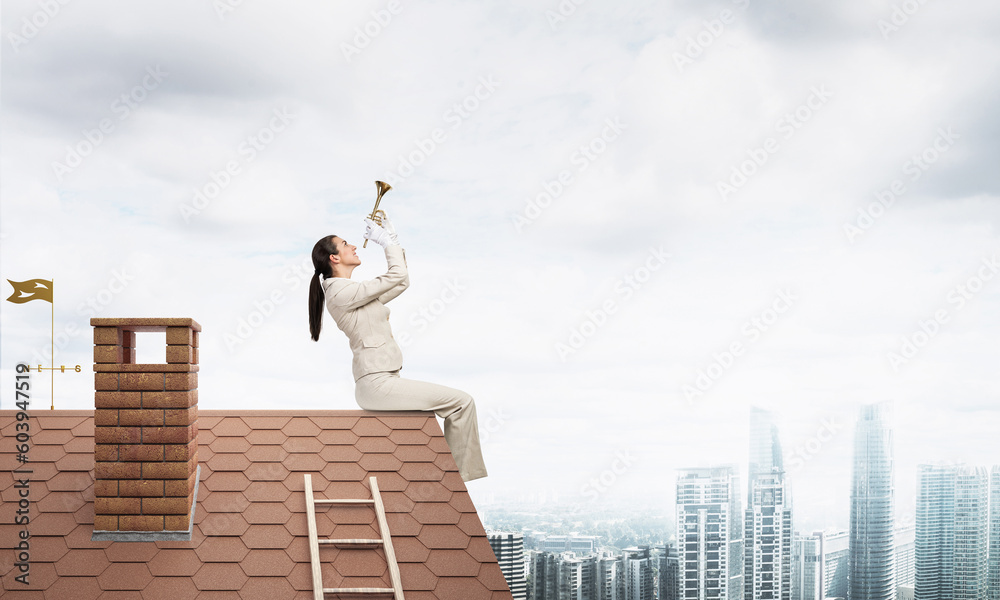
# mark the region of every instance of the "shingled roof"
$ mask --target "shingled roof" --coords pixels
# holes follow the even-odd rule
[[[433,412],[310,411],[199,411],[197,418],[200,475],[191,541],[120,542],[90,541],[94,528],[94,411],[31,411],[30,464],[18,465],[14,441],[16,411],[0,410],[0,497],[4,502],[0,525],[0,568],[3,590],[20,592],[11,598],[208,600],[225,598],[312,599],[303,475],[310,473],[318,498],[369,498],[368,476],[377,476],[407,600],[510,600],[512,596]],[[324,547],[321,551],[324,587],[388,587],[390,583],[382,549]],[[372,507],[331,507],[316,514],[320,537],[357,538],[379,536]],[[19,494],[12,469],[31,468],[29,525],[13,525]],[[30,531],[30,586],[15,581],[19,532]]]

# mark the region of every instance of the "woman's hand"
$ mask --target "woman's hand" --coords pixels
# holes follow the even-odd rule
[[[382,219],[382,227],[389,235],[392,241],[392,245],[399,245],[398,239],[395,228],[391,221],[387,217],[383,216]]]
[[[394,228],[391,233],[387,229],[380,226],[375,222],[369,218],[364,219],[367,226],[363,239],[368,239],[378,244],[386,249],[389,245],[399,245],[395,235]],[[392,227],[391,223],[387,223],[388,227]],[[383,218],[384,223],[388,220]]]

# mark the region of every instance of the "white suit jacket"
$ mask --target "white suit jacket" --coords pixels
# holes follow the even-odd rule
[[[408,288],[409,281],[405,258],[405,252],[400,245],[390,245],[385,250],[388,267],[387,273],[366,281],[355,281],[348,278],[330,277],[322,281],[327,308],[339,328],[347,335],[353,355],[352,370],[355,381],[370,373],[399,370],[402,366],[402,352],[392,335],[389,320],[389,309],[384,305]]]

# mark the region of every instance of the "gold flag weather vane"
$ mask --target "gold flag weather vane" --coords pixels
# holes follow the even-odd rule
[[[6,299],[12,303],[21,304],[38,299],[47,301],[53,303],[53,280],[34,279],[22,282],[16,282],[8,279],[8,281],[14,288],[14,293]]]
[[[23,304],[35,300],[41,300],[49,302],[52,306],[52,345],[51,350],[54,363],[54,319],[53,280],[33,279],[21,282],[17,282],[7,279],[14,289],[14,293],[6,300],[16,304]],[[49,370],[52,378],[52,398],[51,409],[54,409],[54,373],[56,369],[54,366],[45,368],[38,364],[37,371]],[[75,371],[80,373],[81,367],[77,364]],[[65,372],[66,366],[61,366],[60,371]]]

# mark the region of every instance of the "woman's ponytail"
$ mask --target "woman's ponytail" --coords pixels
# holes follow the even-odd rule
[[[312,253],[312,259],[315,271],[310,284],[308,305],[309,313],[309,323],[311,336],[314,341],[318,341],[321,330],[325,296],[321,281],[321,275],[328,278],[333,276],[332,269],[329,259],[330,254],[338,255],[338,250],[333,240],[335,236],[331,235],[320,239],[314,246]]]

